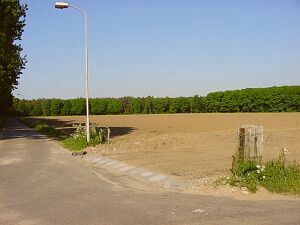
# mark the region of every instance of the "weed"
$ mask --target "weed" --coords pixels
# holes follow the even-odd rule
[[[105,141],[105,137],[106,135],[104,130],[97,125],[92,125],[90,128],[90,141],[91,142],[87,143],[86,136],[86,131],[85,127],[80,124],[78,125],[73,124],[73,127],[76,127],[75,132],[70,135],[70,137],[66,138],[63,142],[64,146],[69,149],[72,150],[80,150],[85,148],[89,146],[94,146],[102,143]]]
[[[273,192],[281,193],[285,193],[300,194],[300,167],[296,162],[290,163],[291,164],[286,163],[285,156],[288,153],[285,148],[278,159],[270,161],[266,164],[266,169],[264,173],[265,178],[261,184],[263,186],[269,190]]]
[[[300,166],[295,162],[291,164],[286,162],[286,155],[288,154],[288,150],[284,148],[278,158],[268,162],[264,165],[260,165],[255,162],[251,161],[240,163],[232,170],[232,175],[224,179],[224,183],[234,186],[242,187],[247,189],[252,192],[256,192],[260,185],[272,192],[283,193],[300,194]]]
[[[83,149],[87,147],[88,147],[88,142],[87,144],[86,137],[84,136],[80,136],[82,137],[79,137],[75,139],[71,137],[65,138],[67,139],[62,140],[62,143],[64,147],[72,151],[78,151]]]

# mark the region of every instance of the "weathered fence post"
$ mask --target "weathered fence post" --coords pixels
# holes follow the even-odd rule
[[[238,162],[254,161],[261,164],[263,152],[263,127],[259,125],[242,125],[238,130],[238,147],[237,152],[235,156],[233,156],[233,163],[232,167],[234,168]]]
[[[110,134],[111,132],[109,127],[107,127],[107,135],[108,145],[110,142]]]

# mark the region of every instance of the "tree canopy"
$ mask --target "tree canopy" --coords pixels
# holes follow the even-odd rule
[[[100,98],[90,99],[90,113],[96,115],[121,114],[151,114],[174,113],[206,113],[219,112],[223,113],[246,112],[300,112],[300,86],[284,86],[280,87],[260,88],[250,88],[248,89],[209,93],[207,96],[180,97],[172,98],[167,97],[163,98],[155,98],[150,96],[143,98],[126,97],[118,98]],[[66,100],[56,99],[47,99],[25,100],[15,99],[14,102],[15,115],[32,116],[80,115],[85,115],[85,99],[80,98],[78,99],[70,99]]]
[[[25,24],[25,19],[27,7],[26,5],[22,5],[19,0],[0,0],[0,115],[4,115],[8,114],[11,108],[13,100],[12,92],[18,84],[18,80],[22,72],[25,67],[26,60],[21,55],[22,48],[19,42],[21,38]]]

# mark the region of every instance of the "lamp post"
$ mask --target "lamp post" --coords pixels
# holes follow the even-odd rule
[[[90,138],[90,131],[89,112],[89,103],[88,84],[88,51],[87,32],[87,15],[85,11],[77,7],[65,2],[56,2],[55,4],[55,8],[60,9],[68,8],[70,7],[84,14],[85,26],[85,86],[86,104],[86,135],[87,141],[89,144]]]

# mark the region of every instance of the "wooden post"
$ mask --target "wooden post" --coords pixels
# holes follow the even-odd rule
[[[238,162],[254,161],[260,163],[261,163],[262,159],[263,151],[263,127],[259,125],[242,125],[238,130],[238,148],[236,156],[234,156],[234,160]],[[233,167],[235,166],[236,162],[233,162]]]
[[[110,132],[111,132],[109,127],[107,127],[107,135],[108,145],[110,142]]]

